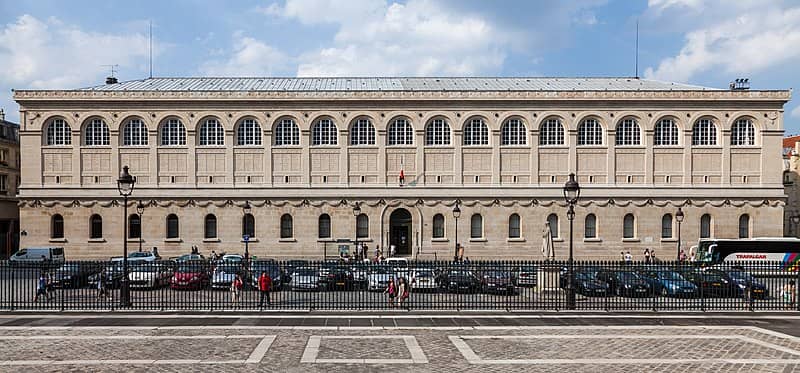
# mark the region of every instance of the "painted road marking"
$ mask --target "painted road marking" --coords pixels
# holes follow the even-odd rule
[[[302,363],[322,363],[347,364],[427,364],[428,360],[414,336],[402,335],[392,335],[390,336],[310,336],[307,343],[300,361]],[[411,355],[411,359],[318,359],[319,351],[323,339],[402,339]]]

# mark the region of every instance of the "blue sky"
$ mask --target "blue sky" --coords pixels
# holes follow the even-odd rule
[[[154,76],[616,76],[634,76],[634,46],[636,21],[640,24],[639,76],[723,88],[736,77],[749,77],[753,89],[787,89],[800,86],[800,1],[764,0],[577,0],[573,1],[505,0],[364,0],[116,1],[0,0],[0,104],[14,121],[19,117],[9,91],[13,88],[73,88],[103,83],[110,63],[119,65],[117,76],[124,81],[148,76],[148,24],[152,20],[154,33]],[[786,105],[786,133],[800,133],[800,106],[794,101]]]

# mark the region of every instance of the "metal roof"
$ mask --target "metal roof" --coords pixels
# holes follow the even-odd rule
[[[81,88],[74,91],[280,91],[305,92],[328,91],[515,91],[695,91],[718,90],[714,88],[636,78],[612,77],[562,78],[552,77],[499,77],[495,78],[483,77],[385,77],[321,78],[264,78],[254,77],[231,78],[213,77],[182,77],[178,78],[158,77]]]

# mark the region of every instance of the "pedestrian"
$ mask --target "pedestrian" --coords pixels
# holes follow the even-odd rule
[[[105,279],[106,275],[105,270],[98,275],[97,284],[98,294],[98,298],[104,298],[108,300],[110,298],[107,289],[105,282]]]
[[[271,305],[270,293],[270,289],[272,284],[272,280],[269,275],[266,271],[262,271],[259,280],[260,299],[259,304],[259,308],[263,307],[265,297],[267,301],[267,305]]]
[[[239,298],[240,296],[240,292],[243,287],[243,282],[241,276],[237,274],[231,285],[230,291],[231,291],[233,305],[238,307]]]
[[[690,262],[694,262],[696,260],[695,256],[695,252],[693,251],[690,252],[689,260]]]
[[[405,300],[408,298],[409,294],[409,288],[407,283],[406,282],[405,278],[401,277],[400,279],[399,277],[398,296],[398,306],[403,309]]]
[[[395,279],[390,278],[387,287],[383,293],[388,294],[388,303],[390,307],[394,307],[394,302],[397,292],[396,286],[394,280]]]
[[[161,260],[161,258],[158,252],[158,248],[157,247],[153,247],[152,252],[153,256],[157,259],[155,260]]]
[[[620,262],[625,262],[625,256],[624,252],[621,251],[620,254]]]
[[[687,258],[685,251],[682,248],[680,251],[679,257],[679,261],[682,262],[686,262]]]
[[[650,253],[650,257],[651,263],[656,263],[656,255],[655,250],[651,250]]]
[[[393,244],[391,244],[390,247],[390,251],[389,255],[390,257],[394,257],[396,253],[396,246]]]
[[[790,280],[782,289],[781,294],[782,298],[786,305],[787,309],[794,309],[795,303],[795,297],[796,293],[795,282],[794,280]]]
[[[629,252],[631,251],[627,251],[624,255],[624,260],[626,264],[630,264],[632,262],[633,258],[631,253]]]
[[[644,257],[646,265],[651,263],[651,256],[649,248],[645,248],[644,253]]]
[[[37,302],[40,296],[47,297],[47,283],[48,281],[46,276],[44,272],[41,272],[37,283],[37,287],[34,302]]]
[[[380,257],[380,246],[378,245],[376,245],[375,250],[375,256],[376,258]]]

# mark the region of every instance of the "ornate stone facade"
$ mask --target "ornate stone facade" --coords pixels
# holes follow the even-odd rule
[[[309,89],[298,91],[169,88],[129,91],[112,86],[66,91],[17,91],[14,98],[21,104],[23,164],[21,195],[21,228],[27,231],[22,246],[64,245],[70,258],[107,257],[121,253],[123,214],[114,180],[124,164],[138,180],[131,199],[146,204],[141,226],[144,248],[157,246],[164,257],[187,252],[192,244],[204,251],[242,252],[244,201],[250,204],[255,227],[248,247],[253,255],[283,258],[300,256],[314,258],[337,253],[336,238],[353,238],[386,248],[393,242],[403,255],[445,259],[453,255],[456,227],[452,211],[456,199],[462,202],[457,237],[469,258],[539,258],[545,220],[553,222],[557,256],[565,257],[569,230],[561,188],[570,172],[576,173],[583,189],[574,224],[576,255],[583,258],[617,258],[622,249],[638,254],[647,246],[663,257],[674,257],[677,243],[677,224],[671,217],[680,206],[687,217],[680,230],[684,248],[694,244],[701,234],[723,238],[782,235],[784,200],[780,149],[783,132],[783,105],[789,98],[789,91],[668,90],[581,90],[580,86],[557,90],[452,89],[437,91],[372,90],[330,91]],[[147,128],[143,140],[126,128],[133,120]],[[323,133],[314,128],[324,119],[335,125],[335,131]],[[358,201],[365,217],[358,228],[352,206]],[[54,215],[63,217],[63,234],[54,234]],[[395,132],[398,118],[411,126],[409,132]],[[244,133],[245,120],[256,123],[254,133]],[[170,213],[178,218],[177,228],[167,226]],[[588,132],[588,120],[599,126],[599,132]],[[508,131],[510,120],[520,129],[516,134]],[[663,122],[673,123],[675,131],[664,131]],[[441,134],[431,129],[443,123]],[[130,239],[134,249],[140,240]]]

